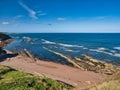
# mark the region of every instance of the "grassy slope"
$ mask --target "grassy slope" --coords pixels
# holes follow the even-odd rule
[[[120,90],[120,71],[117,72],[111,76],[106,79],[105,82],[102,83],[94,86],[90,88],[84,89],[82,90]]]
[[[64,84],[48,78],[46,77],[42,77],[34,76],[34,75],[19,71],[13,69],[5,66],[0,66],[0,90],[69,90],[73,89],[69,86]]]

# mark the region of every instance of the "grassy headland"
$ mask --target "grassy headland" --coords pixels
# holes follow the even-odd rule
[[[9,67],[0,65],[0,90],[59,90],[57,89],[62,90],[69,90],[73,88],[69,86],[60,82],[58,82],[49,78],[45,77],[34,76],[34,75],[20,71],[18,71]],[[12,38],[7,35],[3,33],[0,33],[0,55],[6,54],[6,51],[2,49],[12,40],[10,39]]]
[[[71,87],[60,82],[58,82],[49,78],[45,77],[35,76],[31,74],[20,71],[18,71],[9,67],[5,66],[0,66],[0,90],[69,90],[73,89]]]
[[[10,67],[0,65],[0,90],[69,90],[73,89],[72,87],[68,85],[51,79],[43,76],[36,76],[32,74],[26,73],[25,72],[16,70]],[[82,90],[120,90],[120,68],[116,66],[94,59],[93,58],[86,55],[85,54],[83,58],[75,57],[73,61],[70,57],[68,57],[63,55],[63,54],[47,49],[49,51],[55,54],[60,56],[65,59],[76,67],[79,68],[83,69],[83,71],[93,71],[91,72],[106,74],[107,76],[107,77],[104,81],[104,82],[94,85],[92,84],[91,86],[93,87],[87,87],[84,89]],[[2,43],[0,45],[0,55],[5,54],[5,50],[4,52],[3,48],[4,47],[11,41],[11,37],[2,33],[0,33],[0,41],[2,41]],[[88,84],[91,82],[87,81]],[[80,90],[82,89],[78,89],[76,90]],[[17,58],[16,60],[18,60]],[[28,53],[29,55],[29,52]],[[80,74],[81,76],[81,73]]]

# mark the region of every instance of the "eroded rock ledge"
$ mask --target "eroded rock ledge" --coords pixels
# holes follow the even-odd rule
[[[73,67],[74,67],[87,71],[92,71],[97,73],[108,74],[106,75],[111,75],[115,73],[120,70],[120,67],[110,64],[107,63],[103,61],[95,59],[91,57],[84,54],[85,55],[81,55],[84,56],[82,58],[78,57],[71,58],[71,57],[66,56],[63,54],[49,49],[45,47],[42,47],[48,51],[53,53],[65,59],[67,60],[65,61],[67,61],[73,65]]]
[[[103,73],[108,75],[112,75],[113,74],[119,70],[120,70],[120,68],[114,65],[106,63],[106,62],[95,59],[94,59],[91,57],[84,54],[83,57],[83,59],[82,59],[75,57],[75,59],[76,59],[78,64],[86,70],[91,71],[93,71],[97,73]]]

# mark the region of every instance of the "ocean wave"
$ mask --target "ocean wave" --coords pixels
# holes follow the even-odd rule
[[[88,48],[87,47],[83,47],[83,49],[87,50]]]
[[[112,49],[120,50],[120,47],[115,47]]]
[[[21,37],[24,39],[32,39],[29,37]]]
[[[44,42],[41,43],[46,44],[57,44],[54,42],[43,39],[40,39]]]
[[[102,52],[107,52],[104,50],[109,50],[109,49],[102,47],[100,47],[96,49],[88,49],[91,51]]]
[[[84,46],[74,45],[69,44],[57,43],[61,46],[68,47],[82,47]]]
[[[96,49],[90,49],[88,50],[93,51],[102,53],[112,56],[116,57],[120,57],[120,54],[118,53],[114,53],[117,51],[113,50],[110,50],[110,52],[108,52]]]
[[[110,50],[110,52],[115,53],[117,51],[113,50]]]
[[[102,53],[107,54],[113,56],[114,56],[113,53],[108,52],[104,51],[102,51]]]
[[[88,49],[91,51],[100,52],[106,54],[113,56],[113,53],[107,52],[103,50],[95,49]]]
[[[98,50],[102,51],[107,50],[107,49],[103,47],[99,47],[101,48],[98,48]]]
[[[75,45],[62,43],[58,43],[50,41],[44,39],[40,39],[44,42],[41,43],[46,44],[55,44],[65,47],[81,47],[81,48],[85,46],[83,46]]]
[[[97,49],[89,49],[90,51],[101,52],[103,52]]]

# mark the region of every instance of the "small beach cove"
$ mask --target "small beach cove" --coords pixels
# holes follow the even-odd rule
[[[35,62],[31,62],[31,59],[26,57],[24,57],[20,55],[10,58],[8,58],[1,62],[0,63],[2,65],[4,65],[12,67],[18,70],[20,70],[30,73],[37,75],[44,76],[63,82],[76,88],[84,88],[91,85],[102,82],[105,78],[106,76],[105,74],[101,74],[88,71],[84,71],[80,69],[75,68],[68,66],[56,63],[46,61],[38,60]]]
[[[71,58],[71,57],[66,55],[61,52],[52,49],[52,48],[44,46],[42,48],[47,51],[65,60],[70,64],[68,65],[64,63],[54,62],[51,60],[46,60],[35,57],[30,51],[25,48],[21,51],[17,52],[17,53],[9,51],[5,49],[3,49],[5,46],[11,42],[11,40],[6,43],[4,42],[6,41],[2,40],[1,48],[0,61],[0,66],[7,66],[16,70],[28,73],[36,76],[43,77],[52,78],[50,79],[54,80],[58,82],[62,82],[65,85],[67,85],[74,88],[71,89],[80,90],[87,90],[85,89],[92,90],[96,90],[96,88],[102,90],[102,88],[111,86],[114,90],[119,90],[119,78],[120,72],[120,67],[118,66],[113,65],[100,60],[99,60],[87,55],[88,54],[81,54],[82,58],[78,57]],[[113,84],[113,83],[117,83],[115,84]],[[117,88],[115,89],[114,89],[115,87]],[[64,89],[59,89],[62,90]],[[71,50],[70,52],[72,52]],[[117,86],[114,85],[118,85]],[[69,90],[68,88],[67,90]],[[95,89],[92,89],[93,88]]]

